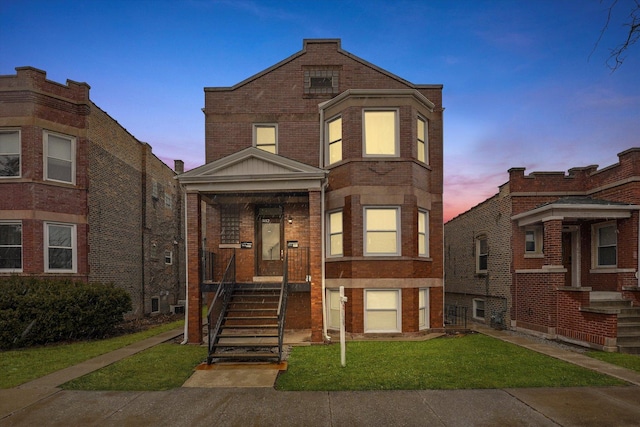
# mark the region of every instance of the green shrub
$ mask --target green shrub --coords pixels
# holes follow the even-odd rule
[[[112,331],[115,325],[122,321],[124,313],[131,311],[131,298],[126,291],[111,284],[89,284],[64,280],[47,280],[18,276],[0,280],[0,349],[23,347],[68,340],[100,338]]]

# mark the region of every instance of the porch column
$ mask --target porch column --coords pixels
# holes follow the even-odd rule
[[[310,271],[311,279],[310,288],[311,310],[311,323],[312,333],[311,338],[312,342],[323,342],[322,285],[322,245],[321,245],[323,237],[321,223],[322,219],[321,204],[321,191],[309,191],[309,204],[310,256]]]
[[[187,242],[187,270],[188,284],[187,282],[188,306],[187,319],[188,323],[187,338],[189,344],[199,344],[203,342],[202,329],[202,293],[200,289],[201,271],[201,266],[199,248],[202,240],[201,219],[201,197],[199,193],[188,193],[186,196],[186,218],[185,231]]]
[[[554,266],[558,267],[563,265],[562,258],[562,219],[552,219],[544,222],[544,242],[543,246],[544,254],[544,262],[545,266]]]

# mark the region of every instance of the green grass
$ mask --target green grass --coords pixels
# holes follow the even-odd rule
[[[182,326],[185,322],[181,320],[149,329],[143,332],[115,337],[110,339],[63,344],[0,352],[0,388],[11,388],[54,372],[103,354],[126,346],[133,343]]]
[[[597,351],[590,351],[586,353],[586,355],[593,358],[638,372],[640,372],[640,355],[613,353]]]
[[[288,359],[288,370],[279,375],[276,386],[277,390],[318,390],[329,391],[354,390],[467,389],[545,387],[607,386],[627,384],[619,380],[480,334],[475,334],[454,338],[445,338],[415,342],[348,342],[346,349],[346,367],[340,367],[340,345],[295,347]]]
[[[172,343],[163,343],[89,374],[62,385],[62,389],[79,390],[125,390],[129,391],[150,390],[166,390],[179,387],[192,375],[194,367],[207,358],[207,348],[202,346],[179,345]]]

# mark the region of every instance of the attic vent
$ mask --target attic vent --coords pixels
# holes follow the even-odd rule
[[[304,70],[304,89],[306,95],[315,94],[323,94],[330,95],[339,93],[339,70],[330,70],[326,69],[320,70],[312,70]]]

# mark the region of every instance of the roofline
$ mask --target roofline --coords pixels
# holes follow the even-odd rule
[[[416,89],[348,89],[335,97],[319,104],[319,109],[325,109],[337,104],[348,98],[357,97],[390,97],[394,96],[409,97],[413,97],[423,104],[426,105],[429,110],[433,112],[436,105]]]
[[[635,210],[640,210],[640,205],[622,205],[618,204],[614,205],[576,204],[558,204],[553,203],[511,216],[511,221],[518,221],[518,226],[524,226],[536,223],[557,219],[563,219],[567,217],[588,218],[626,218],[630,217],[630,211]]]
[[[396,75],[365,60],[342,49],[341,44],[341,39],[338,38],[334,39],[329,38],[327,39],[303,39],[303,49],[296,53],[250,77],[232,86],[224,87],[204,87],[204,92],[230,91],[235,90],[292,61],[307,52],[307,44],[333,43],[337,44],[337,52],[346,56],[389,77],[415,89],[443,89],[443,84],[414,84]]]

